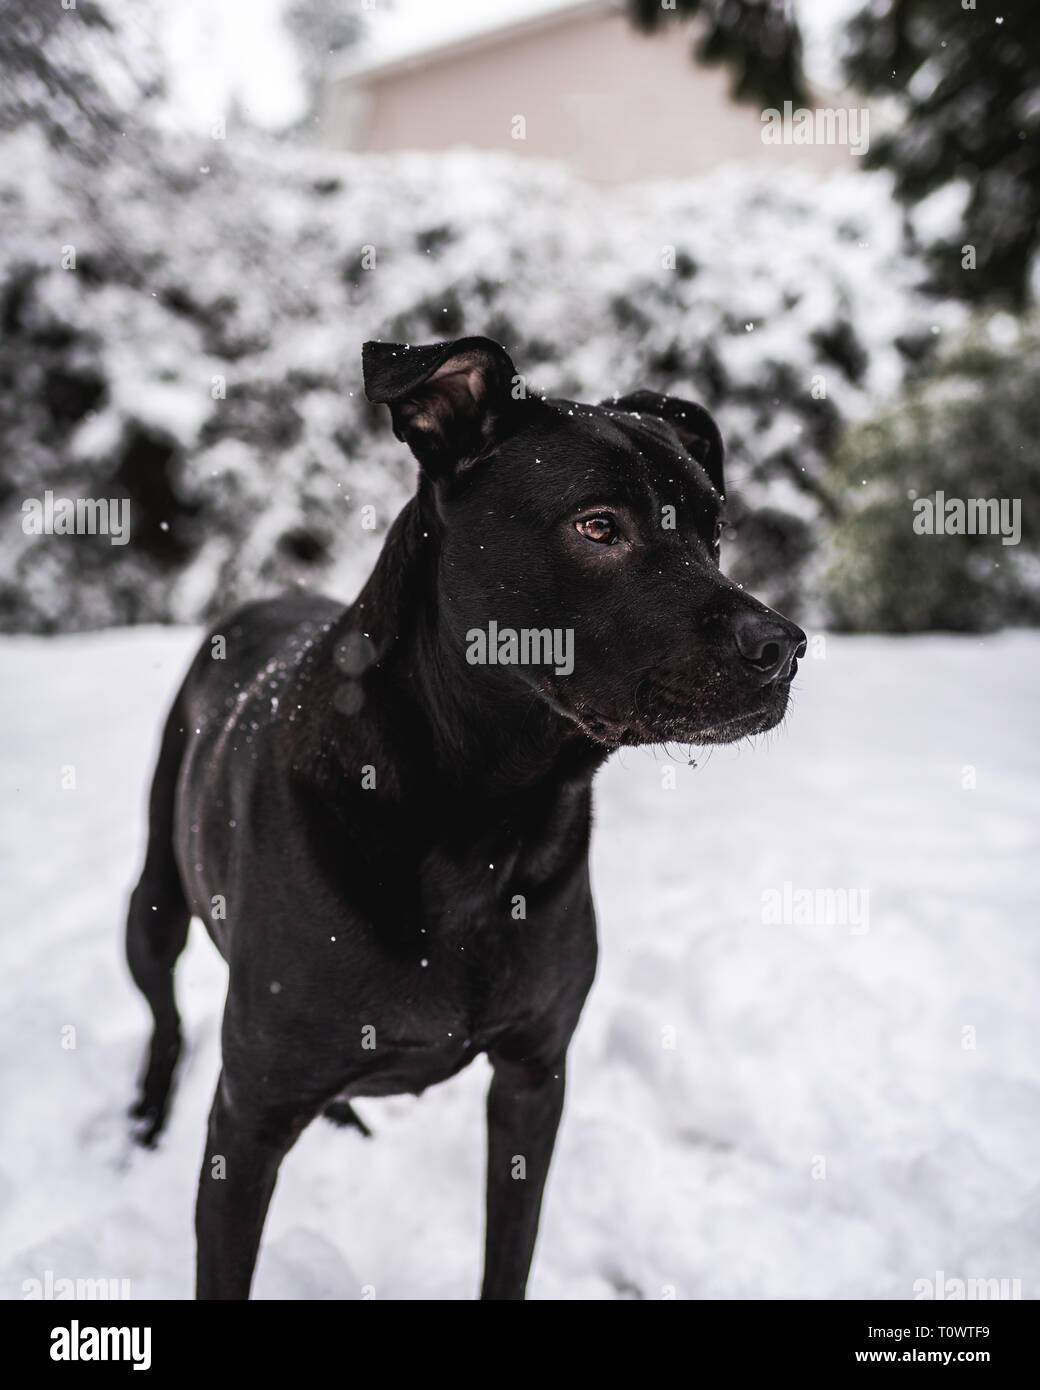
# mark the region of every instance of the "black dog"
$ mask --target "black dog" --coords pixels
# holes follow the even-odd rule
[[[372,575],[353,607],[304,595],[248,605],[218,629],[196,657],[167,722],[151,796],[148,859],[129,908],[128,960],[156,1021],[137,1114],[148,1144],[162,1129],[181,1038],[172,977],[192,913],[203,919],[231,971],[222,1032],[222,1069],[210,1117],[197,1204],[198,1297],[246,1298],[280,1160],[315,1115],[356,1123],[350,1098],[422,1091],[486,1052],[495,1070],[489,1096],[484,1299],[523,1298],[562,1100],[567,1047],[595,973],[597,945],[587,863],[592,775],[621,744],[729,742],[773,727],[782,718],[805,634],[719,573],[722,438],[702,407],[645,391],[596,406],[526,396],[507,352],[489,339],[474,337],[425,347],[366,343],[363,368],[368,399],[389,404],[394,429],[420,462],[417,493],[395,521]]]

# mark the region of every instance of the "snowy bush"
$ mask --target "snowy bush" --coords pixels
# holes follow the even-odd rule
[[[917,266],[900,250],[900,227],[881,176],[854,175],[821,185],[801,176],[728,171],[694,182],[595,193],[558,170],[491,154],[351,158],[239,133],[108,162],[84,180],[27,125],[1,142],[0,204],[8,233],[0,253],[1,508],[6,542],[0,561],[0,626],[46,632],[152,620],[201,620],[246,597],[301,583],[349,597],[372,561],[382,533],[413,486],[413,462],[361,391],[360,346],[367,337],[423,342],[482,332],[504,343],[533,390],[591,400],[644,386],[695,398],[717,413],[728,443],[731,527],[724,555],[728,571],[795,615],[815,606],[808,558],[840,504],[829,462],[844,424],[865,417],[924,365],[957,311],[937,308],[916,293]],[[115,547],[106,536],[25,535],[22,503],[49,490],[56,496],[131,499],[131,543]]]

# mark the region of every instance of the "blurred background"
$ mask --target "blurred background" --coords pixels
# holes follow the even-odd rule
[[[122,922],[143,855],[146,799],[162,719],[207,621],[243,599],[299,584],[351,599],[414,482],[414,462],[361,390],[361,342],[489,334],[507,346],[530,388],[591,401],[644,386],[702,401],[719,417],[729,448],[724,568],[807,626],[811,637],[783,729],[749,747],[623,750],[599,775],[592,859],[602,963],[572,1049],[567,1107],[535,1260],[532,1297],[551,1299],[933,1297],[947,1277],[997,1280],[1027,1299],[1040,1293],[1040,1057],[1036,1045],[1040,947],[1033,923],[1040,838],[1040,638],[1039,619],[1037,242],[1040,237],[1040,33],[1032,4],[957,0],[437,0],[0,0],[0,1020],[4,1136],[0,1151],[0,1298],[21,1299],[52,1277],[126,1280],[135,1298],[192,1296],[195,1181],[217,1072],[226,972],[204,933],[193,931],[176,982],[188,1041],[168,1132],[155,1153],[132,1147],[126,1117],[151,1020],[122,963]],[[313,1124],[284,1165],[258,1265],[257,1298],[469,1298],[478,1285],[486,1059],[447,1085],[362,1106],[376,1139]],[[916,533],[914,503],[937,495],[1021,503],[1021,537]],[[34,534],[23,523],[48,498],[130,501],[130,537]],[[800,110],[832,112],[834,139],[795,141]],[[824,905],[780,921],[768,905],[796,892]],[[825,906],[856,902],[854,922]]]
[[[836,630],[979,630],[1037,621],[1040,593],[1034,502],[1038,487],[1036,252],[1040,221],[1040,51],[1030,6],[979,3],[950,19],[946,0],[628,0],[449,0],[180,0],[70,0],[70,8],[0,0],[0,519],[0,629],[44,633],[156,621],[199,622],[243,598],[301,584],[351,597],[412,482],[412,463],[360,391],[360,343],[369,336],[415,342],[483,332],[503,342],[534,389],[591,400],[644,386],[698,399],[718,415],[728,444],[731,494],[724,560],[729,572],[802,621]],[[1022,542],[1004,547],[999,536],[917,537],[911,502],[940,488],[949,496],[1022,499]],[[130,543],[89,535],[56,545],[23,530],[23,502],[53,496],[130,499]],[[762,112],[785,103],[851,112],[865,125],[859,145],[765,143]]]

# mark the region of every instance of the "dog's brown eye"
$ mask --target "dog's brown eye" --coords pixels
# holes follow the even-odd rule
[[[598,543],[613,543],[617,538],[617,527],[612,517],[601,515],[580,520],[574,523],[576,528],[585,538]]]

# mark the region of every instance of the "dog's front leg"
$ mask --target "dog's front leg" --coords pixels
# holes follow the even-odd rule
[[[210,1117],[206,1150],[200,1177],[196,1210],[197,1257],[197,1299],[234,1300],[248,1298],[261,1233],[281,1161],[310,1118],[293,1109],[279,1110],[236,1103],[224,1072],[218,1082]]]
[[[485,1300],[523,1300],[537,1232],[542,1196],[563,1104],[566,1062],[562,1056],[555,1065],[511,1062],[496,1054],[489,1054],[495,1071],[488,1096],[488,1156],[484,1279],[481,1297]]]

